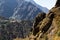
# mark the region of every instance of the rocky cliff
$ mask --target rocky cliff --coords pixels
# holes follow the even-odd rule
[[[41,16],[37,16],[34,23],[33,28],[33,34],[35,38],[33,39],[36,40],[60,40],[60,0],[57,0],[57,2],[55,6],[56,7],[54,7],[50,10],[48,14],[44,15],[46,14],[41,15],[43,14],[37,14]],[[43,18],[42,19],[42,17],[43,17]],[[38,20],[39,20],[39,21],[38,22]]]

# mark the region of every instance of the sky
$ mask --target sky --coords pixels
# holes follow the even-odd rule
[[[54,7],[55,3],[56,5],[56,0],[34,0],[37,4],[47,8],[50,9],[53,7]]]

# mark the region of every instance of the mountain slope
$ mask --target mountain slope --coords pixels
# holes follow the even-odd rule
[[[42,9],[44,9],[44,7],[39,6],[33,0],[30,0],[29,2],[25,0],[0,0],[0,16],[3,16],[7,18],[12,18],[12,19],[21,19],[22,20],[23,19],[24,20],[24,19],[32,19],[35,18],[36,15],[38,14],[39,12],[43,12],[43,10]],[[48,10],[47,8],[46,10]],[[41,9],[41,8],[43,8]]]
[[[33,33],[33,40],[60,40],[60,3],[59,4],[60,0],[57,0],[56,6],[51,9],[48,14],[45,15],[45,18],[42,19],[43,16],[38,16],[38,17],[37,16],[33,27],[33,31],[32,32]],[[39,19],[41,17],[41,19]],[[38,21],[38,19],[40,20]],[[41,14],[40,15],[41,15]],[[42,19],[42,20],[41,19]],[[38,24],[37,23],[38,23]],[[32,37],[32,36],[31,37]]]
[[[19,19],[20,18],[20,19],[33,19],[40,12],[42,12],[43,11],[38,8],[29,2],[24,2],[20,7],[18,7],[18,9],[16,10],[15,13],[13,14],[13,17],[15,17],[15,19]],[[19,9],[19,10],[18,9]],[[17,11],[18,11],[18,12]]]
[[[13,15],[14,9],[17,5],[17,4],[16,0],[0,0],[1,5],[0,6],[0,16],[4,16],[4,17],[8,18]]]

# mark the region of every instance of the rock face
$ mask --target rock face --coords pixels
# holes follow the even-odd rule
[[[35,22],[33,26],[33,35],[37,37],[33,39],[36,40],[58,40],[56,39],[60,40],[60,29],[59,31],[60,27],[60,0],[57,0],[57,2],[55,6],[56,7],[54,7],[50,10],[48,14],[45,15],[44,13],[43,15],[41,13],[40,15],[41,15],[42,15],[42,16],[41,16],[39,16],[39,15],[39,13],[35,20]]]
[[[38,30],[37,31],[38,27],[36,27],[39,23],[40,22],[44,19],[46,15],[45,13],[42,13],[37,15],[35,20],[34,23],[34,30],[36,31],[32,31],[35,33],[33,34],[36,34]],[[40,24],[41,24],[42,23],[40,23]]]
[[[29,0],[0,0],[0,16],[7,17],[5,18],[10,18],[20,20],[24,20],[31,19],[35,18],[37,14],[41,12],[48,11],[48,9],[44,7],[40,6],[37,5],[39,4],[37,4],[32,0],[27,1]],[[42,11],[42,9],[43,9],[43,10]]]

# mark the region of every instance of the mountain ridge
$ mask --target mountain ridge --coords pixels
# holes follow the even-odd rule
[[[26,17],[25,18],[23,17],[24,16],[24,13],[26,14],[25,16],[29,17],[27,15],[27,12],[29,14],[29,10],[27,10],[27,8],[29,9],[30,8],[31,10],[30,11],[32,10],[32,11],[34,11],[32,8],[36,9],[35,11],[37,11],[36,13],[33,12],[33,13],[30,14],[38,14],[39,12],[43,12],[43,10],[40,9],[41,6],[38,7],[37,4],[33,0],[31,0],[28,2],[24,0],[13,0],[13,1],[12,0],[0,0],[2,2],[4,1],[4,3],[1,4],[0,6],[0,9],[1,11],[0,11],[0,16],[3,16],[7,18],[10,18],[13,17],[13,15],[15,15],[16,12],[17,12],[17,15],[15,17],[20,16],[20,18],[16,18],[16,19],[26,19]],[[30,15],[30,18],[29,19],[33,19],[35,17],[35,15],[32,16]],[[26,11],[26,13],[24,11],[20,11],[20,10],[25,10]],[[19,14],[19,11],[21,13],[20,15],[18,15]],[[21,7],[21,6],[24,6],[24,7]],[[30,7],[32,7],[31,9]],[[22,16],[21,14],[23,14]],[[24,12],[24,13],[21,12]],[[27,5],[29,5],[27,6]],[[44,9],[43,7],[42,7]],[[30,6],[30,7],[29,7]],[[21,7],[21,8],[20,7]],[[26,8],[27,7],[27,8]],[[28,7],[29,7],[29,8]],[[26,9],[25,8],[26,8]],[[27,11],[26,10],[27,10]],[[37,11],[38,10],[38,11]],[[39,10],[40,10],[40,11]],[[39,12],[38,12],[39,11]],[[28,18],[27,19],[28,19]]]

